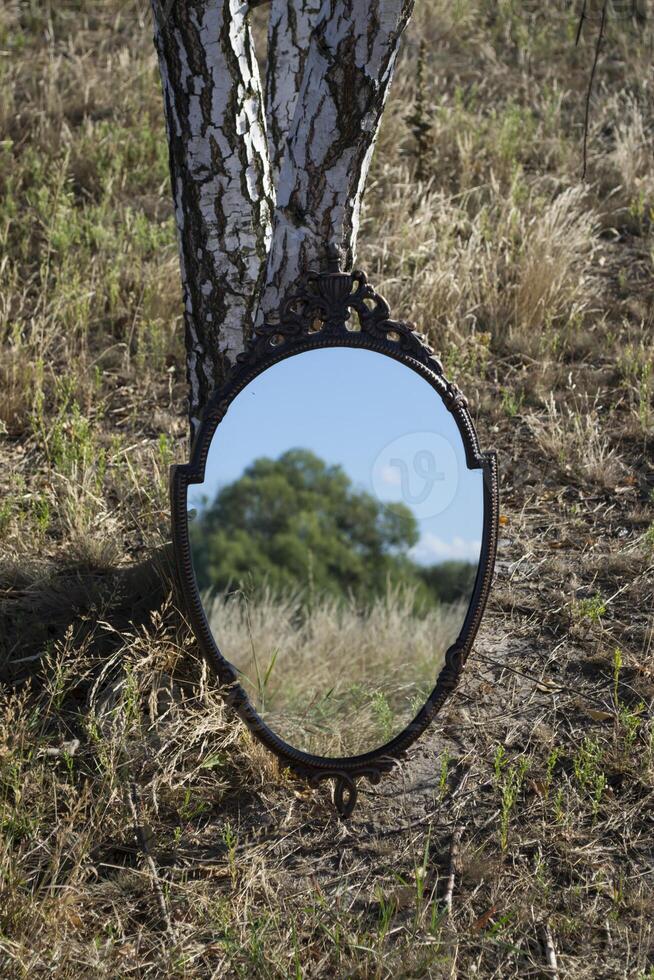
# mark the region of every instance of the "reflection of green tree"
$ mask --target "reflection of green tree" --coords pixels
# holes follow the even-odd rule
[[[449,560],[429,567],[421,567],[418,573],[430,592],[438,597],[439,601],[446,603],[450,603],[460,600],[462,596],[469,597],[473,588],[477,570],[477,564],[458,560]]]
[[[461,576],[461,569],[441,566],[423,570],[408,558],[407,552],[418,540],[418,527],[412,512],[402,503],[380,503],[367,492],[355,490],[341,466],[330,466],[306,449],[288,450],[276,460],[261,457],[252,463],[240,478],[219,491],[214,501],[191,522],[190,529],[195,567],[200,591],[266,585],[275,592],[306,588],[321,594],[340,596],[352,595],[365,601],[399,583],[416,585],[422,600],[440,595],[441,586],[449,597]]]

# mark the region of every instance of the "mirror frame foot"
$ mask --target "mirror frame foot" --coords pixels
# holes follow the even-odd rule
[[[348,819],[352,814],[356,805],[358,797],[358,791],[356,783],[348,774],[342,773],[334,777],[334,782],[332,799],[335,807],[341,819]]]

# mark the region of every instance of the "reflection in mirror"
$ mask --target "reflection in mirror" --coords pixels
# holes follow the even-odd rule
[[[239,671],[239,680],[257,711],[274,732],[297,749],[323,756],[350,756],[374,750],[401,732],[416,714],[434,687],[447,650],[461,631],[476,576],[483,525],[482,470],[467,468],[460,432],[436,391],[419,373],[385,355],[363,349],[336,347],[304,352],[277,363],[251,382],[232,402],[211,443],[203,483],[188,488],[189,530],[194,569],[206,616],[220,652]]]

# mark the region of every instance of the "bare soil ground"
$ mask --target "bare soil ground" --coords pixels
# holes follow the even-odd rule
[[[166,475],[170,461],[187,456],[179,287],[160,96],[145,3],[5,3],[0,9],[0,330],[3,656],[0,713],[0,975],[71,977],[653,977],[654,693],[652,654],[654,436],[652,262],[652,25],[647,16],[609,20],[591,105],[587,180],[580,181],[583,116],[598,22],[591,15],[575,48],[577,13],[572,6],[430,0],[419,6],[397,75],[368,190],[359,262],[398,312],[420,323],[473,403],[484,446],[499,449],[502,480],[502,536],[493,598],[462,685],[403,765],[377,787],[362,786],[359,806],[348,823],[339,823],[326,794],[292,783],[228,713],[175,604],[169,565]]]

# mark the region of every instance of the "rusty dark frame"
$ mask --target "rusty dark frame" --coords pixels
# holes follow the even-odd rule
[[[425,340],[408,322],[392,320],[387,302],[368,284],[365,273],[340,271],[337,251],[331,248],[328,272],[309,272],[283,305],[278,323],[267,323],[258,329],[223,386],[214,395],[206,409],[193,446],[190,463],[171,467],[172,534],[179,583],[185,608],[203,654],[219,678],[225,699],[257,738],[279,758],[284,768],[315,785],[325,778],[334,779],[334,803],[342,817],[350,816],[357,800],[356,778],[365,777],[375,783],[403,757],[409,747],[426,729],[457,684],[475,638],[490,591],[497,544],[499,498],[496,454],[491,452],[482,453],[466,401],[457,386],[445,379],[442,366]],[[202,482],[211,441],[231,402],[243,388],[266,369],[284,359],[306,351],[339,346],[361,348],[387,355],[405,364],[429,382],[453,416],[462,438],[468,468],[483,471],[484,518],[479,567],[465,619],[456,641],[447,650],[444,665],[425,704],[404,730],[383,746],[365,754],[339,758],[316,756],[296,749],[276,735],[259,716],[238,680],[238,672],[220,651],[206,619],[194,573],[188,530],[187,486]]]

